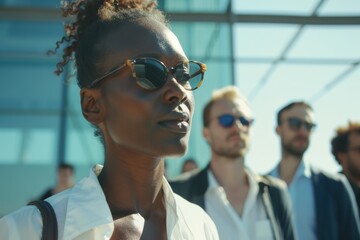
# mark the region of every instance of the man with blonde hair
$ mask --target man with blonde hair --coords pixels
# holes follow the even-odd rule
[[[250,131],[253,118],[248,102],[233,85],[214,91],[212,98],[205,107],[203,113],[203,135],[211,149],[211,157],[209,165],[205,169],[181,176],[175,181],[170,183],[174,191],[188,200],[201,206],[209,215],[215,223],[219,233],[220,239],[241,239],[245,240],[268,239],[294,239],[290,203],[285,183],[277,179],[259,176],[245,167],[245,157],[248,151],[250,143]]]

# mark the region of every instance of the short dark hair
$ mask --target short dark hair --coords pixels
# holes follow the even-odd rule
[[[341,164],[338,158],[338,153],[343,153],[347,151],[348,149],[349,139],[349,135],[352,133],[360,134],[360,122],[353,122],[349,121],[348,125],[343,127],[340,127],[336,129],[336,135],[332,138],[331,143],[331,151],[333,155],[339,164]]]
[[[70,169],[73,173],[74,171],[74,166],[71,164],[65,163],[61,163],[59,164],[57,169],[59,170],[64,169]]]
[[[313,111],[313,107],[312,109],[311,105],[304,101],[294,101],[289,103],[280,109],[277,114],[277,125],[281,125],[281,116],[283,112],[292,108],[295,106],[303,106],[308,109],[312,111]]]

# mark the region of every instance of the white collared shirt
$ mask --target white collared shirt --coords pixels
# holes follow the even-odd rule
[[[315,202],[313,186],[311,178],[311,172],[309,164],[305,161],[303,159],[300,163],[292,180],[288,187],[288,191],[290,195],[292,202],[294,217],[294,221],[297,237],[297,239],[315,240],[317,239],[316,235]],[[275,169],[270,172],[270,175],[274,177],[281,178],[279,172],[279,165]]]
[[[273,239],[273,235],[270,222],[267,218],[264,206],[259,195],[259,189],[258,184],[253,174],[248,170],[246,170],[248,176],[249,186],[249,191],[244,204],[243,213],[241,217],[231,205],[222,186],[219,185],[212,172],[208,169],[209,186],[205,194],[205,208],[207,212],[216,225],[219,234],[219,238],[223,240],[233,239],[250,240],[269,240]]]
[[[66,190],[47,199],[54,208],[58,219],[59,240],[63,239],[90,240],[110,239],[114,229],[113,219],[104,194],[98,180],[97,175],[101,170],[102,166],[98,165],[90,173],[89,177],[85,178],[70,189]],[[178,195],[173,193],[165,177],[163,180],[163,187],[166,210],[166,216],[167,238],[172,240],[195,239],[218,239],[215,225],[201,208],[188,202]],[[26,206],[0,219],[0,240],[40,239],[42,230],[42,222],[39,210],[33,206]]]

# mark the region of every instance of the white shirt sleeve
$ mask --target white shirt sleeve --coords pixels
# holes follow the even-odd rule
[[[38,240],[41,238],[42,228],[42,220],[39,211],[33,206],[28,206],[20,209],[10,214],[5,216],[0,219],[0,240],[20,240],[24,239],[31,240]]]

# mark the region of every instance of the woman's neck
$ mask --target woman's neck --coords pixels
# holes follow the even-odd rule
[[[164,163],[162,159],[137,158],[137,159],[129,157],[125,158],[116,158],[116,159],[107,157],[102,170],[98,177],[101,186],[103,190],[111,211],[129,213],[139,213],[145,218],[151,215],[154,205],[159,204],[155,202],[162,201],[163,200],[159,198],[162,187],[164,168]]]

